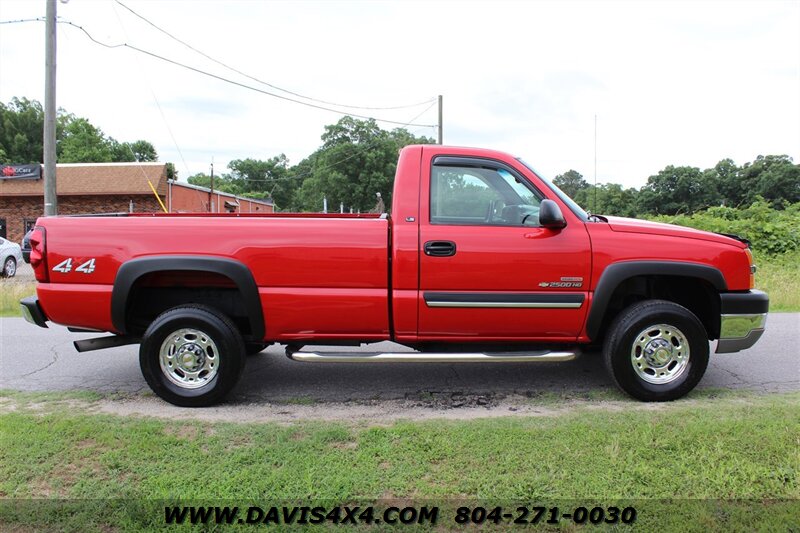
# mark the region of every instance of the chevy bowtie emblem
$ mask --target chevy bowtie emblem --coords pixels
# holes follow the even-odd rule
[[[561,277],[560,281],[548,282],[540,282],[538,287],[547,288],[578,288],[582,287],[583,281],[583,277]]]

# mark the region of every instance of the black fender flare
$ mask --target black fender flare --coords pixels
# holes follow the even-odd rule
[[[664,261],[628,261],[611,264],[605,269],[598,282],[595,289],[589,314],[587,319],[586,332],[590,339],[597,339],[602,323],[612,296],[621,283],[633,277],[649,275],[670,276],[676,276],[700,279],[709,283],[720,293],[727,291],[727,284],[721,272],[715,267],[693,263]]]
[[[209,272],[219,274],[232,280],[241,293],[250,323],[253,338],[261,340],[265,335],[264,318],[257,285],[249,268],[240,262],[229,258],[204,256],[166,255],[135,258],[122,264],[117,272],[112,291],[111,302],[111,317],[113,326],[122,334],[127,333],[127,322],[126,313],[129,294],[136,281],[143,276],[154,272],[179,270]]]

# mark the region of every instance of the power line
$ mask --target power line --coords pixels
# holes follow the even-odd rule
[[[118,4],[135,16],[165,35],[207,59],[229,70],[245,77],[258,83],[291,95],[307,100],[333,106],[352,109],[375,110],[392,110],[419,107],[436,99],[430,99],[413,104],[395,106],[377,107],[348,105],[318,99],[303,95],[275,85],[257,78],[228,65],[221,61],[207,54],[175,36],[132,9],[119,0],[113,0]]]
[[[348,115],[353,117],[403,126],[413,126],[427,128],[437,128],[436,124],[424,124],[408,123],[353,113],[349,113],[314,104],[293,99],[226,78],[182,63],[127,43],[109,44],[97,40],[83,27],[70,21],[64,20],[58,20],[58,24],[65,24],[81,30],[90,40],[96,44],[109,49],[122,48],[128,48],[138,52],[186,69],[239,87],[284,100],[314,108],[331,112],[342,115]],[[29,22],[40,22],[45,20],[41,18],[0,21],[0,24],[9,24]],[[433,102],[425,111],[431,108],[437,101],[433,99],[413,105],[393,108],[374,108],[360,107],[364,109],[398,109],[402,107],[415,107],[429,102]],[[341,107],[351,107],[332,103]],[[280,89],[291,94],[296,94],[291,92]],[[309,97],[300,96],[309,100]]]
[[[326,165],[319,168],[315,168],[308,172],[292,176],[288,176],[273,178],[265,178],[261,179],[251,178],[235,178],[233,179],[251,182],[268,182],[281,180],[302,179],[309,177],[312,173],[326,170],[334,167],[357,156],[362,155],[363,151],[371,148],[383,139],[375,139],[371,141],[360,145],[356,145],[356,151],[352,154],[337,161]],[[433,107],[438,102],[434,101],[430,106],[408,121],[405,125],[410,125],[413,121]]]
[[[321,171],[329,169],[327,168],[332,168],[342,163],[343,162],[353,158],[360,154],[360,151],[357,152],[336,162],[332,163],[321,168],[315,169],[315,171]],[[430,106],[425,109],[420,113],[410,120],[404,125],[409,125],[415,120],[434,106],[438,102],[434,101]],[[361,149],[365,150],[372,147],[373,144],[377,144],[379,139],[376,139],[371,142],[361,145]],[[298,179],[300,176],[295,176],[291,178]],[[306,176],[301,177],[306,177],[311,174],[307,172]]]
[[[164,61],[213,78],[264,94],[296,103],[356,118],[367,119],[403,126],[415,126],[419,128],[434,128],[438,126],[429,124],[414,124],[416,120],[436,105],[437,100],[433,99],[413,105],[390,108],[372,108],[334,104],[343,107],[350,107],[366,109],[399,109],[405,107],[414,107],[427,103],[431,104],[407,122],[403,122],[377,118],[368,116],[344,112],[295,100],[234,81],[181,63],[126,43],[112,44],[105,43],[97,40],[83,27],[70,21],[58,20],[59,24],[66,24],[82,31],[92,42],[109,49],[122,48],[128,48]],[[342,159],[313,170],[316,171],[327,170],[361,154],[361,151],[370,148],[381,139],[376,139],[362,145],[357,145],[358,151]],[[314,171],[302,174],[277,178],[264,179],[236,178],[247,181],[271,181],[306,178]],[[6,21],[0,21],[0,24],[6,24],[26,22],[44,21],[44,18],[35,18]],[[136,15],[140,16],[117,0],[115,1]],[[268,83],[252,78],[260,83],[274,87]],[[297,94],[276,87],[275,88],[291,94]],[[298,94],[301,98],[312,99]],[[182,159],[183,154],[177,146]],[[167,32],[154,25],[153,26],[162,31]],[[185,43],[181,43],[187,46],[191,47]]]
[[[147,85],[149,90],[163,121],[169,135],[182,161],[187,172],[189,172],[189,168],[184,156],[175,136],[157,97],[148,76],[142,75],[142,78]],[[127,40],[128,34],[115,8],[114,10],[115,15]],[[144,73],[144,69],[139,61],[137,59],[136,63],[143,75]]]
[[[263,182],[263,183],[282,180],[291,180],[304,179],[309,177],[315,172],[321,172],[337,166],[353,158],[363,154],[364,151],[369,149],[378,144],[382,139],[376,139],[363,144],[355,145],[356,151],[348,156],[318,168],[315,168],[303,174],[297,174],[293,176],[285,176],[278,178],[232,178],[235,180],[240,181]],[[432,107],[436,102],[430,105],[423,113]],[[413,117],[412,121],[419,117]]]
[[[301,101],[258,88],[193,67],[127,43],[128,42],[111,45],[97,40],[83,27],[70,21],[60,20],[59,24],[66,24],[82,31],[92,42],[109,49],[122,48],[128,48],[138,52],[197,73],[243,88],[256,92],[302,105],[343,115],[347,115],[358,118],[399,125],[411,125],[421,127],[435,128],[437,125],[429,124],[410,124],[388,119],[383,119],[366,115],[345,112],[315,104]]]
[[[41,17],[36,18],[11,20],[0,21],[0,25],[7,24],[23,23],[28,22],[45,21],[45,18]]]

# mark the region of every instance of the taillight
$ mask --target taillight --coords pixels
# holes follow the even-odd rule
[[[46,257],[46,235],[45,228],[40,226],[36,226],[30,236],[30,245],[31,249],[30,256],[30,263],[34,271],[37,281],[45,283],[49,281],[48,271]]]
[[[754,279],[755,277],[755,273],[757,269],[751,252],[749,248],[745,248],[745,253],[747,257],[749,265],[749,288],[752,289],[755,287]]]

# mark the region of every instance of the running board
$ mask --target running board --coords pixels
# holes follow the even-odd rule
[[[294,361],[327,363],[331,362],[358,363],[491,363],[548,362],[563,362],[573,360],[577,355],[573,352],[552,352],[548,351],[534,352],[463,353],[424,353],[414,352],[384,353],[380,352],[368,353],[346,352],[304,352],[300,351],[292,352],[287,352],[287,356]]]
[[[110,336],[106,336],[76,341],[72,342],[75,348],[78,352],[85,352],[104,349],[121,346],[139,343],[141,339],[136,337],[117,335],[112,335]]]

